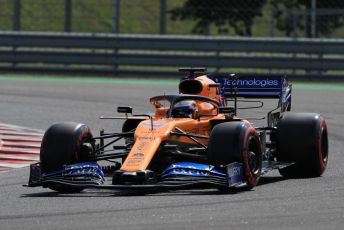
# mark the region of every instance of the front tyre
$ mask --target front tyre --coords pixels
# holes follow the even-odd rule
[[[328,134],[326,122],[320,114],[308,113],[286,113],[281,119],[277,125],[277,135],[278,139],[277,144],[277,161],[288,162],[295,162],[295,164],[279,170],[281,175],[287,178],[310,177],[318,177],[322,175],[326,168],[328,160]]]
[[[90,128],[85,125],[72,122],[65,122],[63,123],[58,123],[51,126],[45,133],[42,141],[40,153],[40,157],[41,167],[42,173],[50,173],[63,168],[63,166],[80,162],[90,161],[90,154],[94,145],[91,140],[92,136]],[[56,186],[58,185],[49,187],[51,189],[60,192],[79,192],[83,189],[76,188],[72,188],[67,186]]]
[[[208,146],[208,152],[209,164],[216,166],[224,166],[234,162],[243,163],[245,177],[248,189],[252,189],[258,182],[261,174],[262,166],[262,155],[260,141],[255,129],[247,122],[239,121],[235,121],[231,122],[227,122],[216,125],[212,131]]]

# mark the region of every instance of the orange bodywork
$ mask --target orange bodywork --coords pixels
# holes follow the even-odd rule
[[[185,132],[207,136],[209,136],[211,131],[211,120],[225,119],[225,114],[218,114],[218,107],[217,107],[206,102],[197,101],[198,112],[195,118],[172,118],[167,116],[168,109],[163,107],[156,108],[155,115],[152,119],[144,120],[137,126],[134,137],[135,141],[131,150],[124,162],[121,168],[122,171],[135,171],[146,170],[160,146],[162,142],[170,141],[194,143],[189,137],[172,135],[170,133],[177,130],[175,129],[177,128]],[[202,85],[202,90],[195,95],[208,97],[214,99],[222,104],[222,97],[217,93],[218,87],[214,86],[214,82],[205,75],[192,79],[199,81]],[[206,145],[208,144],[208,139],[196,139],[200,142]]]
[[[202,83],[202,91],[196,95],[208,97],[216,100],[220,102],[222,102],[221,94],[220,96],[218,93],[217,94],[218,86],[211,86],[216,83],[205,75],[195,78],[195,80],[196,80]]]

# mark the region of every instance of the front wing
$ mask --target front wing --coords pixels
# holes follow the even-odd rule
[[[35,187],[39,186],[46,187],[62,187],[87,189],[85,188],[100,189],[125,190],[174,190],[183,189],[206,188],[240,188],[246,186],[244,175],[243,164],[235,162],[223,167],[219,168],[209,165],[186,162],[181,162],[173,164],[167,167],[157,180],[148,184],[111,184],[105,176],[101,166],[94,162],[86,162],[66,166],[62,169],[48,174],[42,174],[39,162],[30,166],[30,175],[28,187]]]

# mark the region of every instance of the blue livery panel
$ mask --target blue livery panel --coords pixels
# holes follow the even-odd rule
[[[171,175],[175,175],[194,176],[198,177],[201,176],[216,176],[225,177],[225,173],[219,170],[215,169],[215,167],[213,166],[202,164],[187,162],[179,162],[173,164],[169,166],[165,169],[163,174],[164,176]]]
[[[233,75],[224,76],[208,75],[212,80],[221,85],[220,89],[220,93],[225,97],[234,97],[235,95],[239,97],[268,98],[280,98],[282,93],[282,88],[288,87],[288,83],[286,77],[280,77],[272,76],[260,77],[254,76],[250,77],[244,76],[246,77],[236,77]]]
[[[240,186],[243,184],[244,178],[244,172],[243,165],[242,163],[234,162],[226,166],[226,172],[228,184],[228,186]]]
[[[244,179],[244,172],[242,163],[234,162],[230,164],[225,167],[217,168],[211,165],[202,164],[187,162],[179,162],[171,165],[166,168],[163,173],[161,178],[182,177],[189,177],[195,178],[194,180],[202,181],[207,182],[213,184],[231,187],[240,187],[246,185]]]
[[[78,163],[64,166],[62,169],[49,173],[45,173],[41,174],[41,171],[37,169],[41,166],[35,164],[31,165],[30,174],[30,181],[41,180],[53,182],[54,181],[58,181],[63,183],[67,183],[71,182],[89,184],[95,184],[99,185],[105,183],[105,176],[100,165],[95,162],[85,162],[81,163]]]

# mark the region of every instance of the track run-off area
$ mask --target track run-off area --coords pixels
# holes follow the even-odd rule
[[[260,184],[251,191],[238,192],[226,194],[211,189],[203,190],[178,191],[149,194],[126,193],[107,190],[103,191],[87,190],[79,194],[59,194],[44,188],[28,188],[21,186],[27,182],[29,175],[29,167],[0,171],[0,229],[182,229],[334,229],[342,229],[344,225],[344,102],[344,84],[313,83],[297,83],[293,84],[292,112],[320,112],[326,119],[329,132],[329,159],[327,171],[320,178],[285,180],[276,172],[272,172],[261,179]],[[17,134],[33,137],[39,139],[42,133],[38,130],[45,130],[53,123],[63,121],[73,121],[88,124],[96,135],[103,127],[107,131],[120,131],[122,121],[98,120],[101,115],[111,116],[116,115],[116,106],[132,105],[134,113],[148,113],[154,111],[149,102],[150,97],[162,94],[178,93],[178,80],[161,80],[86,78],[0,76],[0,130],[3,134],[2,139]],[[268,109],[276,106],[276,101],[270,100],[265,102],[267,109],[263,110],[238,111],[242,117],[265,117]],[[36,158],[27,159],[35,161],[38,156],[37,144],[29,143]],[[30,127],[31,134],[25,133],[22,127]],[[261,121],[252,121],[258,125]],[[16,150],[22,148],[17,145]],[[7,130],[14,127],[18,129]]]

